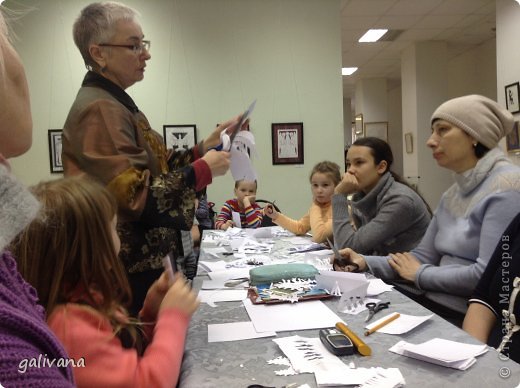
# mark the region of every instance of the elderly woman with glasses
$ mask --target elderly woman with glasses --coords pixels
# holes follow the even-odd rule
[[[212,149],[220,144],[220,134],[227,128],[234,131],[238,125],[239,117],[226,121],[215,129],[209,137],[187,152],[177,153],[165,148],[162,137],[152,130],[146,117],[125,90],[143,78],[147,62],[150,58],[150,42],[145,39],[136,11],[122,4],[114,2],[91,3],[82,10],[73,27],[73,37],[88,70],[64,125],[63,140],[63,162],[65,176],[85,174],[95,177],[113,193],[118,203],[118,231],[122,242],[120,256],[127,270],[133,293],[132,314],[136,313],[142,304],[147,290],[163,271],[163,258],[170,257],[174,260],[181,256],[180,230],[190,230],[194,219],[195,193],[210,184],[213,177],[225,174],[229,167],[229,153]]]

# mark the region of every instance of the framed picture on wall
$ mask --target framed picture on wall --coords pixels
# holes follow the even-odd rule
[[[515,113],[520,112],[520,105],[519,98],[520,90],[520,86],[519,81],[515,83],[511,84],[505,86],[505,93],[506,107],[511,113]]]
[[[379,138],[385,141],[388,141],[388,122],[367,122],[364,126],[365,131],[365,136],[368,137],[374,137]]]
[[[197,144],[196,125],[189,124],[191,125],[163,125],[163,136],[165,144],[167,149],[172,149],[175,151],[185,151],[190,149]]]
[[[50,166],[50,173],[63,173],[62,152],[62,129],[49,129],[48,132],[49,152]]]
[[[513,129],[506,137],[506,143],[507,151],[510,152],[516,151],[520,150],[519,129],[519,121],[515,121]]]
[[[302,121],[298,123],[272,123],[272,159],[273,165],[284,164],[304,164],[303,124]]]

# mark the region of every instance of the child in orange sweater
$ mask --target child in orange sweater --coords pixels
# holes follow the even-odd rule
[[[271,218],[276,224],[298,235],[302,235],[306,233],[310,230],[313,236],[313,241],[319,243],[324,242],[333,235],[332,220],[332,209],[331,202],[335,187],[341,180],[340,167],[335,163],[328,161],[324,161],[315,165],[311,172],[310,177],[311,188],[313,197],[313,202],[307,214],[299,220],[292,219],[276,211],[273,206],[267,205],[264,209],[264,214]]]
[[[179,276],[172,280],[164,273],[149,289],[138,321],[129,317],[124,307],[130,302],[131,294],[124,267],[118,256],[121,244],[116,229],[116,202],[105,188],[85,178],[68,178],[41,183],[32,190],[42,204],[41,213],[13,243],[22,275],[37,289],[40,300],[46,309],[49,326],[60,340],[71,358],[84,360],[84,365],[72,368],[78,387],[130,387],[135,386],[174,387],[178,380],[184,349],[185,338],[190,318],[199,303],[196,296]]]

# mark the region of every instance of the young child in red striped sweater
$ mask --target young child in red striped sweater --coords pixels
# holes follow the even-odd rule
[[[236,198],[228,200],[223,205],[215,223],[215,229],[227,230],[230,226],[237,226],[243,228],[257,228],[262,224],[263,214],[261,207],[255,202],[257,189],[257,182],[255,181],[238,180],[235,183],[234,191]],[[232,214],[233,212],[240,213],[241,225],[239,226],[234,224]]]

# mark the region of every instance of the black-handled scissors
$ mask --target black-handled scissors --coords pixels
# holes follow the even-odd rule
[[[369,311],[369,313],[365,321],[366,322],[370,321],[375,314],[383,309],[385,309],[389,307],[390,302],[380,303],[382,302],[376,303],[371,302],[366,304],[366,306]]]
[[[356,272],[359,270],[359,266],[355,263],[349,261],[343,258],[339,252],[339,251],[330,240],[328,237],[327,240],[328,244],[333,251],[334,253],[333,269],[335,270],[335,266],[342,267],[352,266],[352,272]]]

